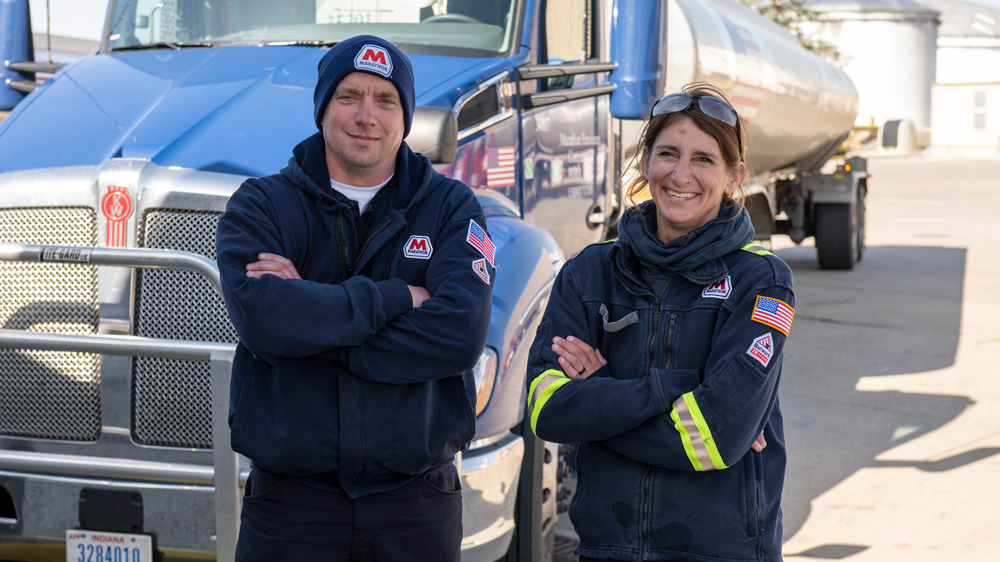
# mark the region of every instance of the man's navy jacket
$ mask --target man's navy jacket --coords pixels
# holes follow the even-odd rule
[[[468,186],[435,172],[428,160],[401,144],[394,177],[382,190],[390,190],[359,237],[357,205],[332,190],[326,166],[324,137],[319,132],[297,146],[289,163],[279,174],[247,180],[231,198],[218,226],[218,261],[227,309],[240,338],[232,373],[229,416],[233,449],[247,456],[260,468],[354,497],[394,489],[453,456],[472,439],[475,431],[475,390],[472,370],[486,342],[491,306],[493,264],[470,241],[470,233],[486,226],[481,206]],[[248,279],[245,267],[261,253],[277,254],[291,260],[303,280],[287,280],[271,275]],[[432,296],[418,308],[413,308],[408,285],[425,287]]]
[[[581,540],[576,553],[591,558],[625,560],[679,560],[708,562],[781,560],[781,530],[780,501],[786,460],[782,420],[777,393],[782,363],[782,352],[795,310],[791,271],[781,260],[759,247],[750,246],[710,260],[691,270],[673,275],[658,296],[643,281],[637,260],[627,240],[614,243],[590,246],[566,264],[558,276],[529,357],[527,415],[538,438],[561,443],[580,443],[577,453],[578,484],[569,513]],[[598,349],[609,362],[586,379],[568,379],[550,346],[554,337],[575,336]],[[750,447],[763,431],[768,446],[760,453]]]

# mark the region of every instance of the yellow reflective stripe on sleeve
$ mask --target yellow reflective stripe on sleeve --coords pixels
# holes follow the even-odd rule
[[[554,369],[550,369],[542,373],[534,380],[530,386],[528,396],[528,410],[532,431],[537,435],[536,426],[539,413],[553,393],[571,380],[562,372]]]
[[[752,243],[750,243],[741,248],[741,250],[756,254],[757,255],[775,255],[762,247]]]
[[[549,369],[539,374],[532,382],[528,391],[528,409],[531,410],[535,401],[535,391],[538,385],[549,376],[563,377],[568,378],[563,372],[555,369]]]
[[[693,393],[687,393],[675,401],[671,413],[671,418],[675,423],[675,427],[680,434],[684,448],[693,467],[698,471],[722,470],[728,467],[724,464],[716,446],[710,430],[694,398]]]

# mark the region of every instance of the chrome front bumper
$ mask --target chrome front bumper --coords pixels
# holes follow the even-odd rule
[[[145,519],[144,531],[156,535],[158,548],[166,554],[166,560],[203,559],[216,551],[214,529],[215,497],[213,468],[207,465],[123,460],[2,449],[0,453],[0,484],[12,498],[17,517],[13,519],[0,518],[0,560],[65,560],[64,549],[65,531],[78,526],[78,506],[80,490],[84,488],[135,490],[142,494]],[[463,527],[462,562],[492,562],[506,554],[514,529],[514,505],[524,451],[523,438],[510,433],[478,441],[460,460],[463,489]],[[244,467],[240,473],[239,484],[244,485],[249,471]]]

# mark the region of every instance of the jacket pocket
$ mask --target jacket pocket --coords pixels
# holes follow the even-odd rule
[[[474,417],[470,415],[469,398],[462,377],[449,377],[432,381],[403,385],[365,383],[364,428],[367,460],[365,470],[374,473],[392,472],[406,474],[420,474],[436,464],[452,459],[462,445],[471,440],[475,432]]]
[[[765,376],[751,365],[749,357],[742,353],[732,361],[726,369],[722,376],[712,383],[713,391],[698,402],[702,411],[709,423],[713,432],[721,432],[734,420],[739,417],[751,402],[759,399],[758,395],[766,380]]]
[[[252,379],[245,382],[246,390],[242,392],[234,419],[233,446],[235,451],[245,455],[265,470],[287,476],[306,476],[338,470],[339,427],[337,415],[337,391],[333,386],[337,381],[334,364],[324,360],[309,361],[286,359],[273,366],[252,358],[252,367],[244,371],[252,374]]]

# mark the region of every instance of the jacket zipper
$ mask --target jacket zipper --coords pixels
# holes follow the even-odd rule
[[[658,324],[659,308],[662,298],[670,284],[674,276],[670,276],[665,284],[659,295],[655,297],[654,304],[654,309],[652,321],[652,336],[648,345],[648,353],[649,357],[648,366],[649,369],[655,368],[655,341],[658,330]]]
[[[349,278],[351,273],[348,269],[348,249],[346,245],[346,238],[344,234],[343,217],[342,212],[338,212],[336,225],[337,231],[336,235],[338,252],[338,263],[341,277],[340,282],[344,282]]]
[[[650,500],[650,482],[654,468],[650,467],[646,472],[643,479],[642,552],[642,560],[649,560],[649,530],[650,522],[649,518]],[[654,297],[654,309],[652,325],[652,335],[648,348],[648,368],[654,368],[654,361],[655,341],[658,325],[659,306],[662,299],[673,278],[672,275],[667,281],[659,295],[655,296],[649,292],[643,293],[642,296]],[[676,319],[676,315],[672,314],[668,328],[668,362],[671,358],[672,351],[670,347],[669,340],[671,340]],[[613,270],[613,274],[627,291],[634,296],[641,296],[622,281],[617,272]]]
[[[650,524],[649,515],[649,505],[651,500],[650,493],[650,481],[654,469],[651,467],[647,472],[644,479],[643,490],[644,503],[643,516],[643,560],[649,560],[649,528]],[[658,329],[658,320],[660,303],[673,277],[671,276],[665,284],[659,295],[655,296],[652,324],[652,335],[648,347],[649,363],[649,368],[655,368],[655,342]],[[670,324],[668,328],[668,340],[672,333],[673,329],[675,315],[671,315]],[[669,342],[668,343],[668,359],[670,355]]]
[[[666,347],[666,360],[664,368],[670,369],[672,362],[672,344],[677,315],[675,314],[671,314],[669,319],[667,336]]]
[[[367,237],[358,253],[356,258],[351,267],[351,273],[353,276],[354,270],[372,239],[388,226],[391,222],[391,219],[387,219],[381,223],[378,228]]]

